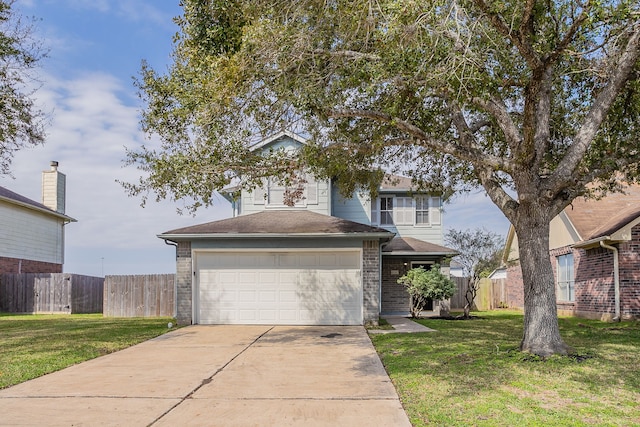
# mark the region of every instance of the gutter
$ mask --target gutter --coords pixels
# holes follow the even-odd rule
[[[390,240],[394,234],[389,232],[374,232],[368,233],[298,233],[294,234],[288,233],[219,233],[185,234],[160,234],[156,237],[166,240],[190,240],[213,239],[231,239],[254,238],[307,238],[312,237],[335,238],[377,238]]]
[[[614,322],[621,322],[621,312],[620,291],[619,268],[619,253],[616,247],[605,244],[603,240],[600,240],[599,244],[603,248],[613,251],[614,269],[614,276],[615,308],[615,316],[613,319]]]

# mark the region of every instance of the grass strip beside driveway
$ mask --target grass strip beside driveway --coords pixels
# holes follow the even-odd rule
[[[561,334],[578,355],[573,357],[553,357],[545,359],[519,352],[517,348],[522,335],[523,317],[518,312],[499,311],[476,313],[483,318],[472,320],[419,320],[422,324],[437,331],[428,333],[372,335],[372,340],[396,388],[413,426],[594,426],[640,425],[640,322],[607,323],[575,318],[559,318]]]
[[[168,331],[167,323],[173,320],[168,318],[104,318],[101,314],[83,315],[16,315],[0,314],[0,388],[5,388],[84,361],[125,348],[160,335]]]

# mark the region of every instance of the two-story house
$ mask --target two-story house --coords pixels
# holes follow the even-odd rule
[[[275,180],[254,191],[229,192],[235,217],[165,232],[157,237],[177,245],[176,315],[180,323],[225,324],[359,325],[377,322],[381,313],[409,313],[410,300],[405,288],[396,280],[413,266],[429,266],[455,254],[453,250],[442,246],[442,199],[437,196],[413,192],[408,178],[391,177],[384,182],[376,199],[357,194],[350,198],[342,198],[330,180],[317,181],[309,176],[298,201],[292,207],[285,204],[285,188]],[[290,132],[283,132],[254,145],[255,150],[296,150],[306,139]]]
[[[0,273],[60,273],[63,269],[64,259],[65,225],[76,220],[66,215],[65,210],[66,179],[65,175],[58,171],[58,163],[53,161],[50,170],[42,172],[42,203],[29,199],[6,188],[0,186]]]

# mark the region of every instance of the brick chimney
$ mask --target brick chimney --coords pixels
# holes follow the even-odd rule
[[[42,172],[42,204],[53,210],[63,214],[65,213],[66,183],[66,176],[58,171],[58,161],[50,161],[51,170]]]

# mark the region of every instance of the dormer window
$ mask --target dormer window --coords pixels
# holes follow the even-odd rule
[[[263,205],[274,208],[303,207],[310,205],[318,204],[318,184],[312,176],[309,175],[305,177],[306,181],[290,187],[285,186],[277,178],[268,179],[264,188],[256,188],[253,193],[254,204],[259,205]],[[297,200],[293,206],[289,206],[285,204],[285,194],[288,190],[291,193],[299,193],[301,197]]]

